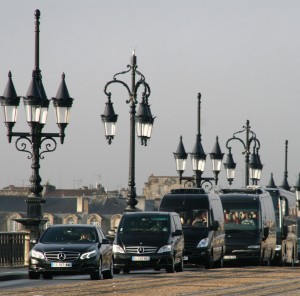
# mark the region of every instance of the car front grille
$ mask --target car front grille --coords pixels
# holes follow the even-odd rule
[[[80,253],[79,252],[63,251],[50,251],[52,252],[47,252],[44,254],[47,261],[74,261],[78,259],[80,255]]]
[[[156,247],[150,246],[129,246],[131,247],[126,247],[126,253],[137,254],[146,254],[155,253],[157,249]]]

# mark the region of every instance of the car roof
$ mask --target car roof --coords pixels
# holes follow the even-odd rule
[[[176,214],[178,213],[172,212],[165,212],[161,211],[163,212],[153,211],[142,211],[140,212],[125,212],[124,215],[165,215]]]
[[[81,227],[88,228],[96,228],[96,226],[95,225],[85,224],[56,224],[54,225],[50,225],[49,228],[63,228],[67,227],[78,228],[83,228]]]

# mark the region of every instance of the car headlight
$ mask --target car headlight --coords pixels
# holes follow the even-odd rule
[[[30,256],[31,258],[44,259],[45,257],[43,253],[39,251],[37,251],[33,249],[33,250],[30,251]]]
[[[262,246],[258,245],[250,245],[249,244],[248,249],[258,249]]]
[[[113,253],[123,253],[121,254],[125,253],[123,248],[119,245],[115,244],[113,244]]]
[[[96,256],[96,250],[94,250],[89,252],[83,253],[80,257],[80,259],[88,259],[92,258]]]
[[[281,251],[282,246],[280,245],[276,245],[275,250],[276,251]]]
[[[203,239],[198,243],[197,248],[200,248],[207,247],[209,243],[209,238],[205,238]]]
[[[159,249],[157,253],[160,253],[171,252],[172,247],[170,246],[172,245],[165,245]]]

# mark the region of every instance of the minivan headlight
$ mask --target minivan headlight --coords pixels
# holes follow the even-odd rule
[[[84,253],[80,256],[80,259],[88,259],[92,258],[96,256],[96,250],[92,250],[94,251],[91,251]]]
[[[203,239],[198,243],[197,248],[200,248],[207,247],[209,243],[209,238],[205,238]]]
[[[119,253],[120,253],[124,254],[125,253],[123,248],[121,246],[117,244],[113,244],[113,253],[116,253],[114,254]]]
[[[249,244],[248,249],[258,249],[262,246],[258,245],[250,245]]]
[[[157,253],[160,253],[171,252],[172,247],[170,246],[172,245],[165,245],[159,249]]]
[[[33,249],[33,250],[30,251],[30,256],[31,258],[44,259],[45,257],[43,253],[39,251],[37,251]]]

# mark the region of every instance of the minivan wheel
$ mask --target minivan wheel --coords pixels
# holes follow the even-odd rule
[[[295,254],[294,249],[293,247],[292,252],[292,257],[291,266],[294,267],[295,263],[295,257],[294,252]]]
[[[212,269],[214,264],[213,259],[213,253],[212,250],[210,255],[208,255],[207,260],[205,264],[205,269]]]
[[[178,272],[182,272],[183,270],[183,256],[182,258],[181,256],[180,261],[175,267],[175,271]]]
[[[171,260],[171,264],[170,265],[166,267],[166,272],[169,273],[174,273],[175,271],[175,261],[174,256]]]

